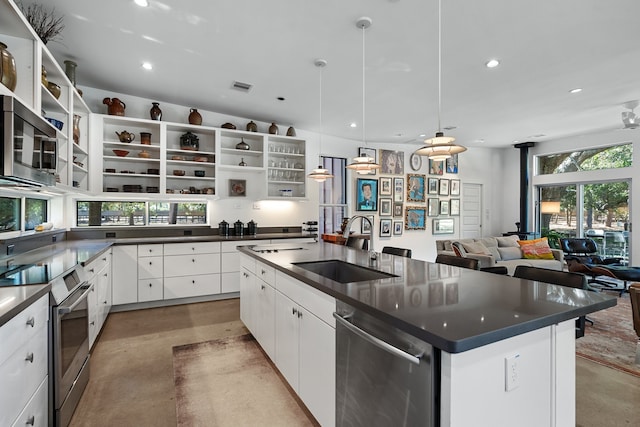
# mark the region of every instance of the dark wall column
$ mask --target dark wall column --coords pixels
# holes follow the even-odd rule
[[[527,142],[523,143],[515,144],[514,147],[520,150],[520,216],[519,220],[520,224],[520,231],[523,232],[529,231],[529,190],[529,148],[534,146],[535,142]]]

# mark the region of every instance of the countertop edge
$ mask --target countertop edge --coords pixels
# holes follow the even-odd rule
[[[0,315],[0,327],[7,323],[24,310],[44,295],[48,294],[51,288],[51,286],[47,284],[43,285],[28,285],[31,289],[36,289],[34,293],[24,298],[22,298],[17,302],[10,308]]]

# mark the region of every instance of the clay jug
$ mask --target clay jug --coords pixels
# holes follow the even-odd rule
[[[296,132],[293,126],[292,126],[288,128],[286,135],[291,137],[295,137],[296,136]]]
[[[118,116],[124,116],[126,104],[117,98],[104,98],[102,103],[108,105],[108,114]]]
[[[256,132],[258,131],[256,122],[250,121],[246,126],[246,130],[250,132]]]
[[[160,121],[162,117],[162,111],[159,107],[159,103],[157,102],[152,102],[152,107],[150,111],[150,116],[152,120]]]
[[[201,125],[202,123],[202,117],[199,112],[195,108],[191,108],[190,111],[188,118],[189,123],[195,125]]]
[[[268,130],[269,134],[272,134],[277,135],[279,130],[277,125],[274,123],[272,123]]]
[[[17,82],[17,73],[16,66],[14,58],[11,53],[7,49],[7,47],[4,43],[0,42],[0,82],[10,90],[14,92]]]
[[[74,115],[73,122],[73,139],[74,143],[79,144],[80,136],[80,130],[79,123],[81,118],[82,117],[78,115]]]

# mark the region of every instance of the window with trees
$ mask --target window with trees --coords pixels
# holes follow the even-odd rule
[[[332,233],[339,229],[343,218],[346,217],[347,208],[346,199],[346,158],[326,157],[321,157],[322,166],[335,176],[333,178],[319,183],[320,188],[319,193],[319,234]]]
[[[207,203],[157,202],[125,201],[77,201],[76,221],[77,227],[105,226],[133,226],[156,225],[207,225]]]

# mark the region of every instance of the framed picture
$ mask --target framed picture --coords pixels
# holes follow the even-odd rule
[[[460,194],[460,180],[456,179],[452,179],[451,181],[450,179],[450,195],[453,196],[459,196]]]
[[[396,217],[402,217],[403,215],[403,204],[401,203],[394,203],[393,206],[393,216]]]
[[[394,221],[393,224],[393,235],[402,235],[403,229],[403,221]]]
[[[391,195],[392,193],[392,188],[391,186],[392,182],[392,178],[390,177],[382,177],[380,178],[379,179],[380,191],[380,195]]]
[[[375,216],[371,215],[366,217],[370,220],[368,221],[364,218],[361,219],[361,232],[362,234],[366,234],[370,233],[371,229],[371,224],[374,224],[374,217]]]
[[[431,217],[437,217],[439,213],[439,199],[437,198],[429,198],[428,201],[428,216]]]
[[[439,203],[439,215],[449,215],[449,201],[447,200],[441,200]]]
[[[394,178],[394,201],[397,202],[401,202],[403,201],[404,193],[404,178]]]
[[[436,195],[438,194],[439,186],[439,182],[438,178],[428,178],[428,194],[432,194]]]
[[[378,187],[378,179],[357,178],[356,201],[356,211],[377,211]]]
[[[424,207],[407,207],[405,211],[405,230],[423,230],[426,228],[425,209]]]
[[[410,157],[410,166],[412,170],[417,171],[422,167],[422,156],[419,155],[415,153],[412,153]]]
[[[459,216],[460,214],[460,199],[452,199],[450,200],[449,215],[454,216]]]
[[[246,197],[246,180],[229,179],[229,197]]]
[[[432,175],[443,175],[444,161],[435,161],[431,159],[429,159],[429,174]]]
[[[425,202],[425,175],[419,174],[407,174],[407,201]]]
[[[385,150],[381,149],[380,152],[381,163],[380,174],[404,175],[404,152],[398,151]]]
[[[359,147],[358,152],[358,156],[362,157],[363,156],[367,156],[373,158],[376,162],[377,164],[377,159],[376,150],[371,148],[361,147]],[[362,171],[364,172],[360,175],[376,175],[377,171],[375,170],[372,170],[368,171]]]
[[[380,216],[391,216],[392,214],[392,199],[390,198],[380,198]]]
[[[380,222],[380,227],[379,236],[382,237],[390,237],[391,235],[392,221],[391,219],[381,219]]]
[[[458,154],[453,154],[450,158],[446,159],[446,172],[448,173],[457,174],[458,172]]]
[[[438,194],[442,196],[448,196],[449,194],[449,180],[447,179],[440,179],[439,182],[439,190]]]
[[[440,234],[450,234],[454,233],[454,218],[445,218],[441,219],[433,219],[433,235]]]

